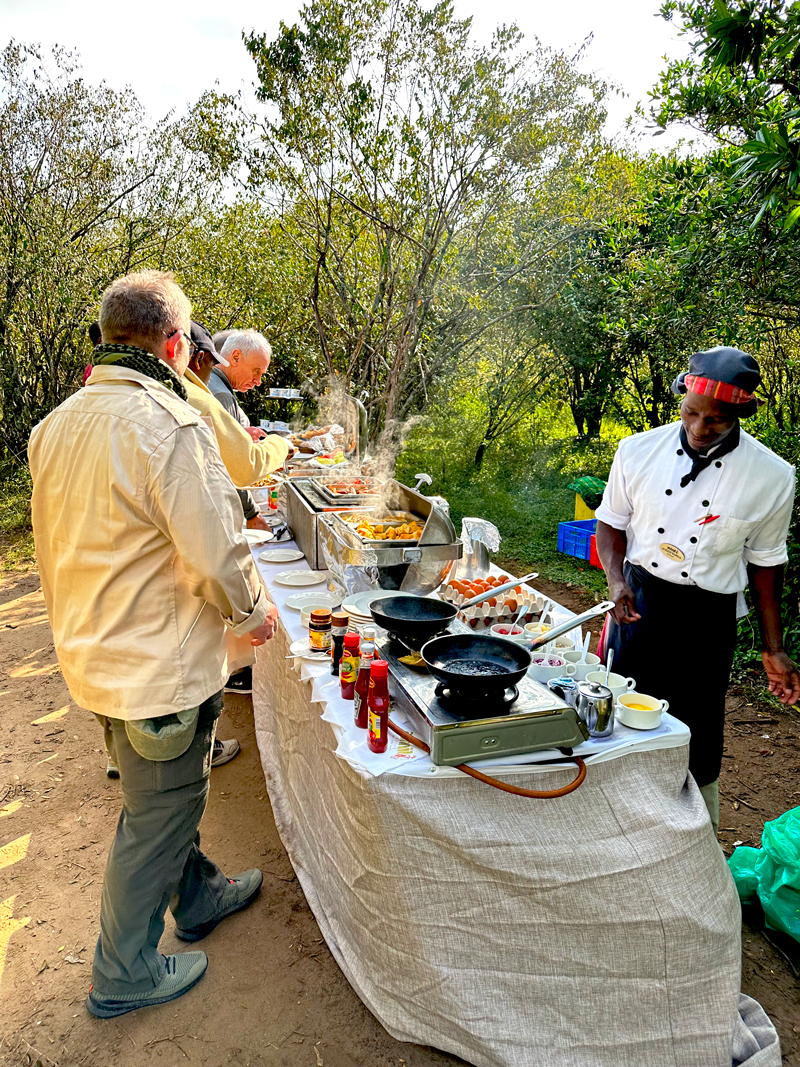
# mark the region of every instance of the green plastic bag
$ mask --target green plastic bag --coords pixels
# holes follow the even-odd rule
[[[745,904],[757,896],[763,908],[767,927],[789,934],[800,942],[800,808],[793,808],[764,825],[760,849],[738,847],[728,861],[740,898]]]

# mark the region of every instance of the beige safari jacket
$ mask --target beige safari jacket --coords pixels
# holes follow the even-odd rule
[[[125,720],[149,718],[192,708],[221,689],[227,676],[225,630],[241,637],[264,622],[268,602],[241,530],[241,506],[211,430],[192,407],[159,382],[133,370],[114,365],[95,367],[86,385],[47,416],[32,432],[28,450],[33,481],[32,516],[39,571],[59,661],[73,700],[92,712]]]
[[[259,443],[255,442],[237,420],[231,415],[193,372],[187,369],[183,380],[189,396],[189,403],[205,417],[211,421],[223,461],[234,484],[239,487],[252,486],[268,477],[270,473],[282,465],[289,451],[289,442],[277,435],[269,435]]]

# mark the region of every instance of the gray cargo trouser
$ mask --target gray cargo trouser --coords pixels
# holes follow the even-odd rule
[[[101,929],[94,956],[92,978],[96,994],[146,993],[159,984],[165,974],[164,961],[158,949],[168,905],[179,927],[189,928],[210,920],[219,912],[227,877],[200,851],[198,828],[205,808],[216,723],[224,701],[221,691],[200,705],[194,737],[185,752],[175,759],[155,761],[142,758],[131,745],[123,721],[97,716],[103,725],[109,749],[120,771],[124,802],[115,837],[109,853],[102,892]]]

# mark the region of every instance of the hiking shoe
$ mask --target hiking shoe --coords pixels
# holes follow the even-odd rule
[[[228,879],[228,885],[224,891],[221,912],[214,918],[193,928],[181,929],[176,926],[175,933],[178,938],[185,941],[196,941],[205,937],[225,918],[234,913],[247,907],[259,893],[263,880],[263,873],[257,869],[251,869],[232,879]]]
[[[86,1001],[86,1008],[94,1016],[100,1018],[113,1018],[140,1008],[162,1004],[179,998],[196,984],[207,970],[208,958],[203,951],[191,951],[172,955],[164,955],[165,965],[165,975],[157,987],[147,993],[115,994],[103,995],[92,986]]]
[[[233,674],[229,677],[224,687],[224,692],[243,694],[252,694],[252,667],[248,666]]]
[[[215,739],[211,767],[218,767],[232,760],[240,752],[240,743],[235,739],[224,741]]]
[[[113,779],[120,779],[120,771],[116,764],[109,758],[107,762],[106,773],[108,778]]]

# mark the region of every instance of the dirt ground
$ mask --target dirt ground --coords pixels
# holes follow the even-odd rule
[[[101,1022],[85,1011],[104,865],[121,803],[119,784],[106,778],[101,733],[93,718],[72,704],[56,663],[37,577],[32,574],[0,579],[0,706],[3,722],[0,776],[0,1064],[16,1067],[150,1067],[325,1067],[451,1067],[462,1062],[439,1051],[394,1041],[361,1004],[327,951],[274,827],[257,752],[249,697],[227,696],[219,736],[238,736],[243,751],[233,762],[212,772],[210,803],[203,823],[204,847],[230,875],[255,865],[265,870],[263,894],[250,909],[226,921],[202,943],[211,960],[207,974],[195,990],[175,1003]],[[798,804],[800,792],[799,714],[758,704],[743,690],[729,696],[727,739],[722,781],[721,840],[727,854],[736,842],[758,845],[763,822]],[[742,988],[764,1005],[781,1035],[785,1064],[800,1067],[800,945],[764,932],[759,915],[745,916]],[[575,610],[587,605],[585,597],[575,589],[536,583]],[[169,915],[162,950],[177,951],[186,947],[174,938]]]

